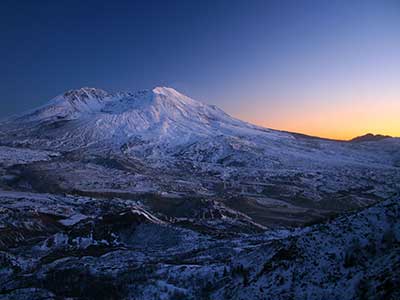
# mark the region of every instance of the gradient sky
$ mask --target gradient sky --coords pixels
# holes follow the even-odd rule
[[[32,108],[69,89],[90,86],[102,88],[110,91],[143,89],[161,85],[170,86],[196,99],[217,105],[234,116],[268,127],[327,137],[344,139],[370,132],[400,136],[400,0],[354,1],[346,0],[284,1],[239,1],[207,0],[195,1],[89,1],[14,1],[2,0],[0,6],[0,94],[0,117]]]

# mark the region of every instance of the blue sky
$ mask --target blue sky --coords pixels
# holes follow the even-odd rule
[[[233,115],[265,126],[333,137],[346,138],[368,130],[400,135],[400,124],[396,123],[393,110],[400,109],[400,92],[397,86],[400,78],[400,2],[394,0],[372,1],[222,1],[7,1],[2,1],[0,10],[1,42],[0,53],[1,85],[0,116],[16,113],[42,104],[54,96],[67,90],[84,86],[99,87],[109,91],[142,89],[162,85],[171,86],[199,100],[217,105]],[[373,116],[378,106],[380,117]]]

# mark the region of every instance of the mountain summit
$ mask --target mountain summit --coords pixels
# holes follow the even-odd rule
[[[191,114],[201,111],[217,112],[223,114],[221,110],[216,109],[215,107],[206,105],[190,98],[169,87],[157,87],[151,90],[145,90],[132,93],[128,92],[109,93],[101,89],[85,87],[78,89],[68,91],[54,98],[45,105],[23,116],[29,120],[47,121],[53,119],[76,119],[92,113],[109,114],[117,115],[129,112],[133,113],[146,110],[151,110],[154,112],[169,114],[169,117],[173,118],[180,114],[191,118]]]

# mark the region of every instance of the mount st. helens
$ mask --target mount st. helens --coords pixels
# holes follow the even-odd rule
[[[377,294],[387,298],[396,297],[389,289],[398,283],[399,249],[400,139],[386,137],[359,139],[348,142],[333,141],[259,127],[231,117],[220,109],[194,100],[170,88],[159,87],[133,93],[109,93],[100,89],[84,88],[66,92],[39,108],[0,122],[0,299],[79,297],[92,299],[148,299],[153,298],[176,299],[239,299],[247,295],[264,299],[303,299],[308,295],[313,299],[342,298],[347,294],[356,299],[373,298]],[[306,227],[312,223],[320,223],[342,214],[346,214],[328,223]],[[314,267],[316,276],[308,276]],[[369,252],[373,241],[375,252]]]
[[[294,225],[305,223],[341,211],[365,206],[390,197],[398,193],[400,156],[398,139],[384,139],[376,143],[350,143],[325,140],[263,128],[235,119],[214,106],[206,105],[181,94],[172,88],[159,87],[134,93],[109,93],[99,89],[87,88],[69,91],[55,98],[45,105],[24,115],[11,118],[1,125],[2,145],[15,148],[17,152],[31,150],[22,155],[31,155],[35,163],[9,166],[7,170],[13,188],[23,187],[42,192],[82,194],[80,195],[132,197],[136,194],[154,194],[173,197],[192,196],[220,201],[229,207],[247,215],[257,223],[265,226]],[[43,160],[44,152],[52,157]]]

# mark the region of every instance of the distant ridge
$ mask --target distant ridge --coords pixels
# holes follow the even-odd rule
[[[384,139],[393,138],[392,136],[387,135],[375,134],[369,133],[364,135],[356,137],[350,140],[350,142],[364,142],[379,141]]]

